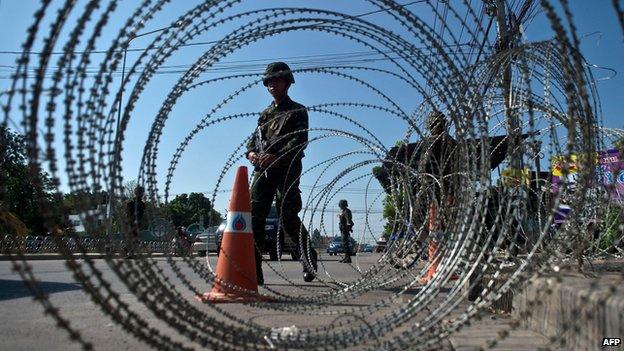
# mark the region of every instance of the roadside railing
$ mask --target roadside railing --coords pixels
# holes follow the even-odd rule
[[[19,252],[27,254],[61,253],[63,248],[74,253],[84,252],[91,253],[123,252],[127,246],[127,240],[121,239],[102,238],[86,237],[82,238],[66,237],[57,238],[50,236],[23,236],[5,235],[0,237],[0,254],[7,254]],[[177,246],[174,241],[148,241],[140,240],[135,244],[140,252],[149,253],[162,253],[173,252]]]

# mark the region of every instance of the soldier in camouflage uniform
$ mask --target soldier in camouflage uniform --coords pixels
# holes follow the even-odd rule
[[[260,115],[254,137],[251,138],[247,146],[247,158],[255,167],[251,191],[252,211],[252,227],[257,248],[256,253],[256,262],[257,278],[260,285],[264,282],[261,264],[262,260],[261,251],[265,245],[265,225],[274,197],[280,221],[280,233],[288,234],[300,251],[304,269],[303,276],[306,282],[312,281],[316,273],[317,252],[309,244],[309,235],[297,214],[303,208],[298,181],[302,171],[302,160],[308,140],[308,116],[305,106],[291,100],[288,94],[288,89],[294,82],[294,77],[288,65],[282,62],[275,62],[268,65],[263,78],[263,82],[274,100]]]
[[[351,253],[354,248],[351,248],[350,233],[353,232],[353,226],[352,213],[348,206],[347,200],[341,199],[338,204],[342,212],[338,215],[339,219],[339,227],[341,234],[343,246],[344,254],[344,258],[339,262],[346,263],[351,263]]]
[[[137,248],[139,237],[139,232],[141,228],[144,225],[143,220],[146,205],[143,199],[145,190],[142,186],[137,186],[134,191],[134,198],[129,201],[126,205],[126,218],[127,218],[130,230],[127,240],[127,245],[125,249],[126,254],[126,258],[133,258],[133,255]]]

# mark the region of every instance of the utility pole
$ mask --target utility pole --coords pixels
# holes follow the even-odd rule
[[[521,208],[525,206],[523,199],[527,197],[527,192],[522,186],[525,175],[523,168],[522,130],[518,113],[513,106],[512,65],[514,57],[511,53],[519,39],[520,31],[520,25],[532,6],[533,0],[525,0],[517,16],[510,9],[508,12],[506,0],[494,0],[497,29],[496,54],[507,53],[507,58],[500,67],[502,75],[501,88],[503,94],[505,115],[509,145],[511,175],[514,180],[518,180],[520,184],[515,184],[509,189],[512,200],[515,204],[513,217],[523,225],[526,219]],[[518,251],[517,238],[520,232],[516,232],[512,241],[512,251]],[[536,172],[539,171],[539,160],[536,159]],[[536,179],[540,175],[536,173]],[[540,152],[534,149],[535,153]]]
[[[519,149],[520,143],[520,135],[521,133],[519,119],[517,113],[513,110],[512,101],[512,67],[510,58],[504,63],[504,67],[501,67],[502,71],[502,77],[501,86],[503,93],[506,123],[511,147],[511,164],[512,172],[522,171],[522,154]],[[496,44],[498,53],[512,49],[519,31],[515,28],[508,28],[512,22],[513,12],[507,13],[506,0],[496,0],[496,15],[497,31],[498,35]]]
[[[334,218],[336,214],[335,209],[336,208],[332,208],[332,237],[336,236],[335,235],[334,228]]]
[[[136,34],[129,38],[127,44],[124,48],[124,52],[122,66],[122,72],[119,90],[119,95],[117,116],[115,134],[115,141],[119,132],[123,98],[124,87],[123,86],[125,78],[126,56],[131,42],[135,39],[145,36],[165,31],[174,28],[181,28],[188,23],[185,21],[178,21],[169,26],[143,33]],[[114,210],[114,192],[115,180],[113,176],[111,176],[111,181],[109,195],[109,200],[107,206],[107,215],[108,219],[107,223],[106,232],[107,236],[111,235],[112,225],[112,218]]]

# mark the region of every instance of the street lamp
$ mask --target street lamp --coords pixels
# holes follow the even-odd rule
[[[187,22],[184,21],[177,21],[169,26],[147,32],[138,34],[136,34],[129,39],[127,44],[124,49],[124,52],[122,66],[122,73],[120,85],[120,95],[118,105],[118,112],[116,124],[116,135],[119,131],[119,127],[121,115],[121,109],[123,97],[123,84],[125,77],[125,71],[127,51],[130,46],[130,44],[134,39],[156,33],[161,32],[172,28],[176,28],[183,27],[181,26]]]
[[[177,21],[169,26],[147,32],[138,34],[136,34],[129,39],[127,44],[124,49],[124,52],[122,66],[122,73],[119,91],[118,112],[117,117],[115,135],[115,139],[119,132],[119,128],[121,116],[121,112],[123,97],[123,87],[125,76],[125,71],[127,52],[131,42],[135,39],[141,37],[160,32],[173,28],[179,28],[188,23],[186,20],[184,21]],[[108,200],[107,213],[108,220],[107,231],[107,235],[110,234],[110,230],[112,226],[112,220],[113,200],[112,191],[113,187],[111,187],[111,192],[109,192]],[[112,184],[114,187],[114,180],[111,180]]]

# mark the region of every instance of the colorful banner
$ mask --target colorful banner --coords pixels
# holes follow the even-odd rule
[[[620,203],[624,203],[624,160],[622,160],[620,150],[615,149],[599,152],[599,164],[597,167],[597,172],[599,183],[604,185],[612,200]]]
[[[596,183],[603,186],[612,201],[622,204],[624,203],[624,161],[619,150],[614,149],[601,151],[596,154]],[[556,156],[551,159],[552,186],[551,190],[553,194],[558,194],[561,183],[565,182],[568,187],[572,189],[575,187],[579,168],[578,156],[573,154],[567,157],[565,156]],[[563,202],[559,207],[555,214],[555,223],[564,223],[570,208]],[[564,174],[564,166],[567,161],[568,169],[566,176]]]
[[[577,155],[573,154],[568,156],[562,156],[558,155],[551,158],[551,172],[552,176],[551,183],[551,192],[554,194],[558,194],[562,183],[566,183],[569,188],[574,188],[578,172],[578,160]],[[564,175],[564,165],[567,163],[567,175]]]
[[[517,187],[523,185],[528,187],[530,179],[530,171],[528,167],[523,168],[525,169],[517,169],[509,168],[503,170],[501,175],[503,185],[513,187]]]
[[[566,156],[554,156],[551,160],[551,172],[553,177],[561,177],[563,174],[563,169],[565,164]],[[568,174],[575,174],[578,172],[577,161],[577,155],[573,154],[567,157],[568,161]]]

